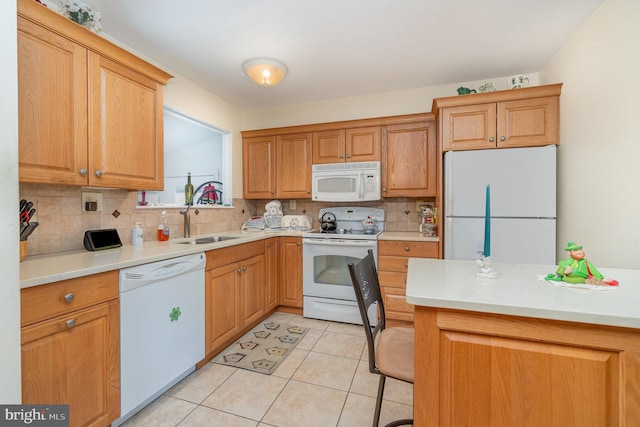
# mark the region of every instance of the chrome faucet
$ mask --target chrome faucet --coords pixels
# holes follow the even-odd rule
[[[190,238],[190,218],[189,213],[190,205],[185,209],[183,209],[178,212],[183,215],[184,223],[184,237],[186,238]]]

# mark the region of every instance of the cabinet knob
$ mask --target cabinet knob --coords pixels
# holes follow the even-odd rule
[[[501,141],[505,141],[506,137],[505,139],[505,136],[501,136],[500,139]]]
[[[65,323],[68,329],[70,329],[74,327],[76,323],[76,320],[74,319],[68,319],[70,320],[66,320]]]
[[[347,154],[346,157],[349,158],[351,157],[350,154]]]
[[[247,266],[244,266],[242,269],[243,272],[246,272],[248,268]]]
[[[343,155],[341,154],[338,156],[341,160],[343,157]]]
[[[96,170],[95,174],[97,177],[101,177],[103,174],[104,173],[100,170]]]
[[[274,191],[272,189],[271,192],[272,196],[274,193]]]
[[[68,303],[72,302],[74,299],[74,295],[73,293],[69,293],[69,294],[64,295],[63,299]]]
[[[241,273],[242,271],[241,267],[240,269],[239,267],[237,270],[237,273]]]
[[[79,172],[81,174],[79,175],[86,176],[88,172],[87,169],[83,168],[82,169],[81,168]]]
[[[490,143],[491,142],[494,142],[495,138],[493,136],[489,138]]]
[[[271,248],[271,243],[267,243],[266,247],[269,248]]]
[[[405,252],[406,250],[408,252],[410,249],[407,245],[405,248]]]
[[[299,242],[297,242],[297,246],[301,246],[301,243]]]
[[[408,268],[408,263],[405,263],[404,267],[405,265],[405,268]]]
[[[385,188],[383,188],[382,191],[385,192],[388,190]]]
[[[309,194],[312,192],[308,189],[306,190],[308,194]]]

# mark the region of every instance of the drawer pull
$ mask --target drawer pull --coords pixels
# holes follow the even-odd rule
[[[407,252],[410,250],[409,246],[406,246],[405,248],[405,252],[406,250]]]
[[[63,296],[64,300],[68,303],[72,302],[74,299],[74,294],[72,293],[70,293]]]
[[[74,327],[76,323],[76,320],[74,319],[68,319],[70,320],[66,320],[65,323],[68,329],[70,329]]]
[[[405,268],[408,268],[408,263],[405,263],[404,267],[405,265]]]

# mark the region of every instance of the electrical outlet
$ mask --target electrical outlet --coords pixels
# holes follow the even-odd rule
[[[82,192],[82,211],[90,211],[101,212],[103,208],[103,197],[102,193],[98,193]],[[90,204],[88,207],[87,203],[92,203],[90,202],[96,203],[95,208],[96,209],[92,209]]]
[[[291,210],[295,210],[296,208],[296,200],[290,200],[289,203],[289,207]]]

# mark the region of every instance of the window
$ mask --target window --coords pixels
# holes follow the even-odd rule
[[[187,181],[187,174],[191,172],[192,182],[196,190],[200,188],[194,195],[195,205],[204,191],[215,189],[215,198],[210,196],[210,202],[205,201],[202,206],[230,206],[232,202],[231,179],[231,133],[211,125],[192,118],[165,106],[164,111],[164,191],[155,191],[139,192],[138,197],[140,207],[144,203],[149,207],[184,206],[184,187]]]

